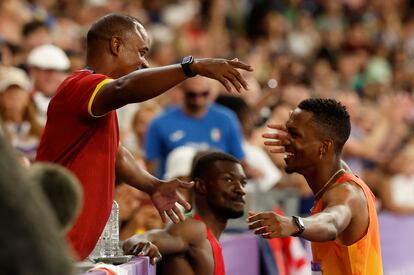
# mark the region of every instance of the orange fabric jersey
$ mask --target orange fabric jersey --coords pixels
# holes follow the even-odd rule
[[[347,173],[340,177],[335,184],[339,184],[351,181],[356,183],[363,191],[368,202],[369,220],[369,226],[365,235],[357,242],[349,246],[343,245],[336,241],[318,242],[312,242],[312,255],[313,253],[312,269],[313,275],[323,274],[326,275],[383,275],[378,221],[375,205],[375,198],[369,188],[362,180],[355,176]],[[316,202],[312,211],[312,215],[319,213],[323,210],[322,199]]]

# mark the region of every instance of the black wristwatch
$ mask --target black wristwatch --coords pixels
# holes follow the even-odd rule
[[[301,235],[305,229],[305,226],[302,218],[298,216],[292,216],[292,218],[294,222],[298,228],[298,231],[292,235],[292,236],[296,237]]]
[[[187,56],[182,59],[181,64],[184,74],[188,77],[193,77],[197,75],[196,73],[195,73],[191,70],[190,65],[194,63],[194,59],[193,56]]]

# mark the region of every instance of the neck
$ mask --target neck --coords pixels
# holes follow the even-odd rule
[[[115,79],[119,77],[114,72],[114,67],[110,65],[105,65],[108,64],[113,64],[112,61],[103,60],[106,58],[102,56],[102,60],[97,60],[93,58],[89,58],[88,56],[86,63],[86,67],[88,67],[92,69],[97,73],[109,76],[110,77]]]
[[[341,174],[342,176],[340,160],[337,161],[328,161],[313,170],[312,173],[305,175],[305,177],[316,198],[321,196],[336,180]],[[335,163],[331,165],[325,165],[328,163]]]
[[[213,235],[216,237],[217,241],[224,230],[227,224],[227,219],[219,216],[207,208],[203,207],[196,207],[195,212],[198,216],[199,215],[209,228],[212,231]]]
[[[182,109],[184,113],[188,116],[196,118],[200,118],[204,116],[207,112],[208,111],[208,107],[198,108],[200,109],[194,110],[190,109],[184,105]]]

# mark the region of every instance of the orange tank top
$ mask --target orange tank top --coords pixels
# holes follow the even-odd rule
[[[383,275],[378,221],[375,205],[375,197],[365,183],[360,179],[352,174],[346,173],[339,178],[335,183],[336,184],[352,181],[356,183],[363,191],[368,202],[369,224],[367,232],[360,240],[349,246],[343,245],[336,241],[316,242],[311,242],[313,259],[312,262],[312,275]],[[322,200],[318,200],[312,210],[312,215],[319,213],[323,210]]]

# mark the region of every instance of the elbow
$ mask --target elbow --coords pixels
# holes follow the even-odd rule
[[[325,236],[327,242],[328,241],[332,241],[336,240],[336,239],[338,236],[337,230],[331,230],[333,229],[329,230],[328,231]]]
[[[329,225],[326,232],[324,234],[327,241],[333,241],[337,239],[339,234],[339,230],[338,229],[339,227],[334,217],[331,217],[329,222],[328,223]]]

